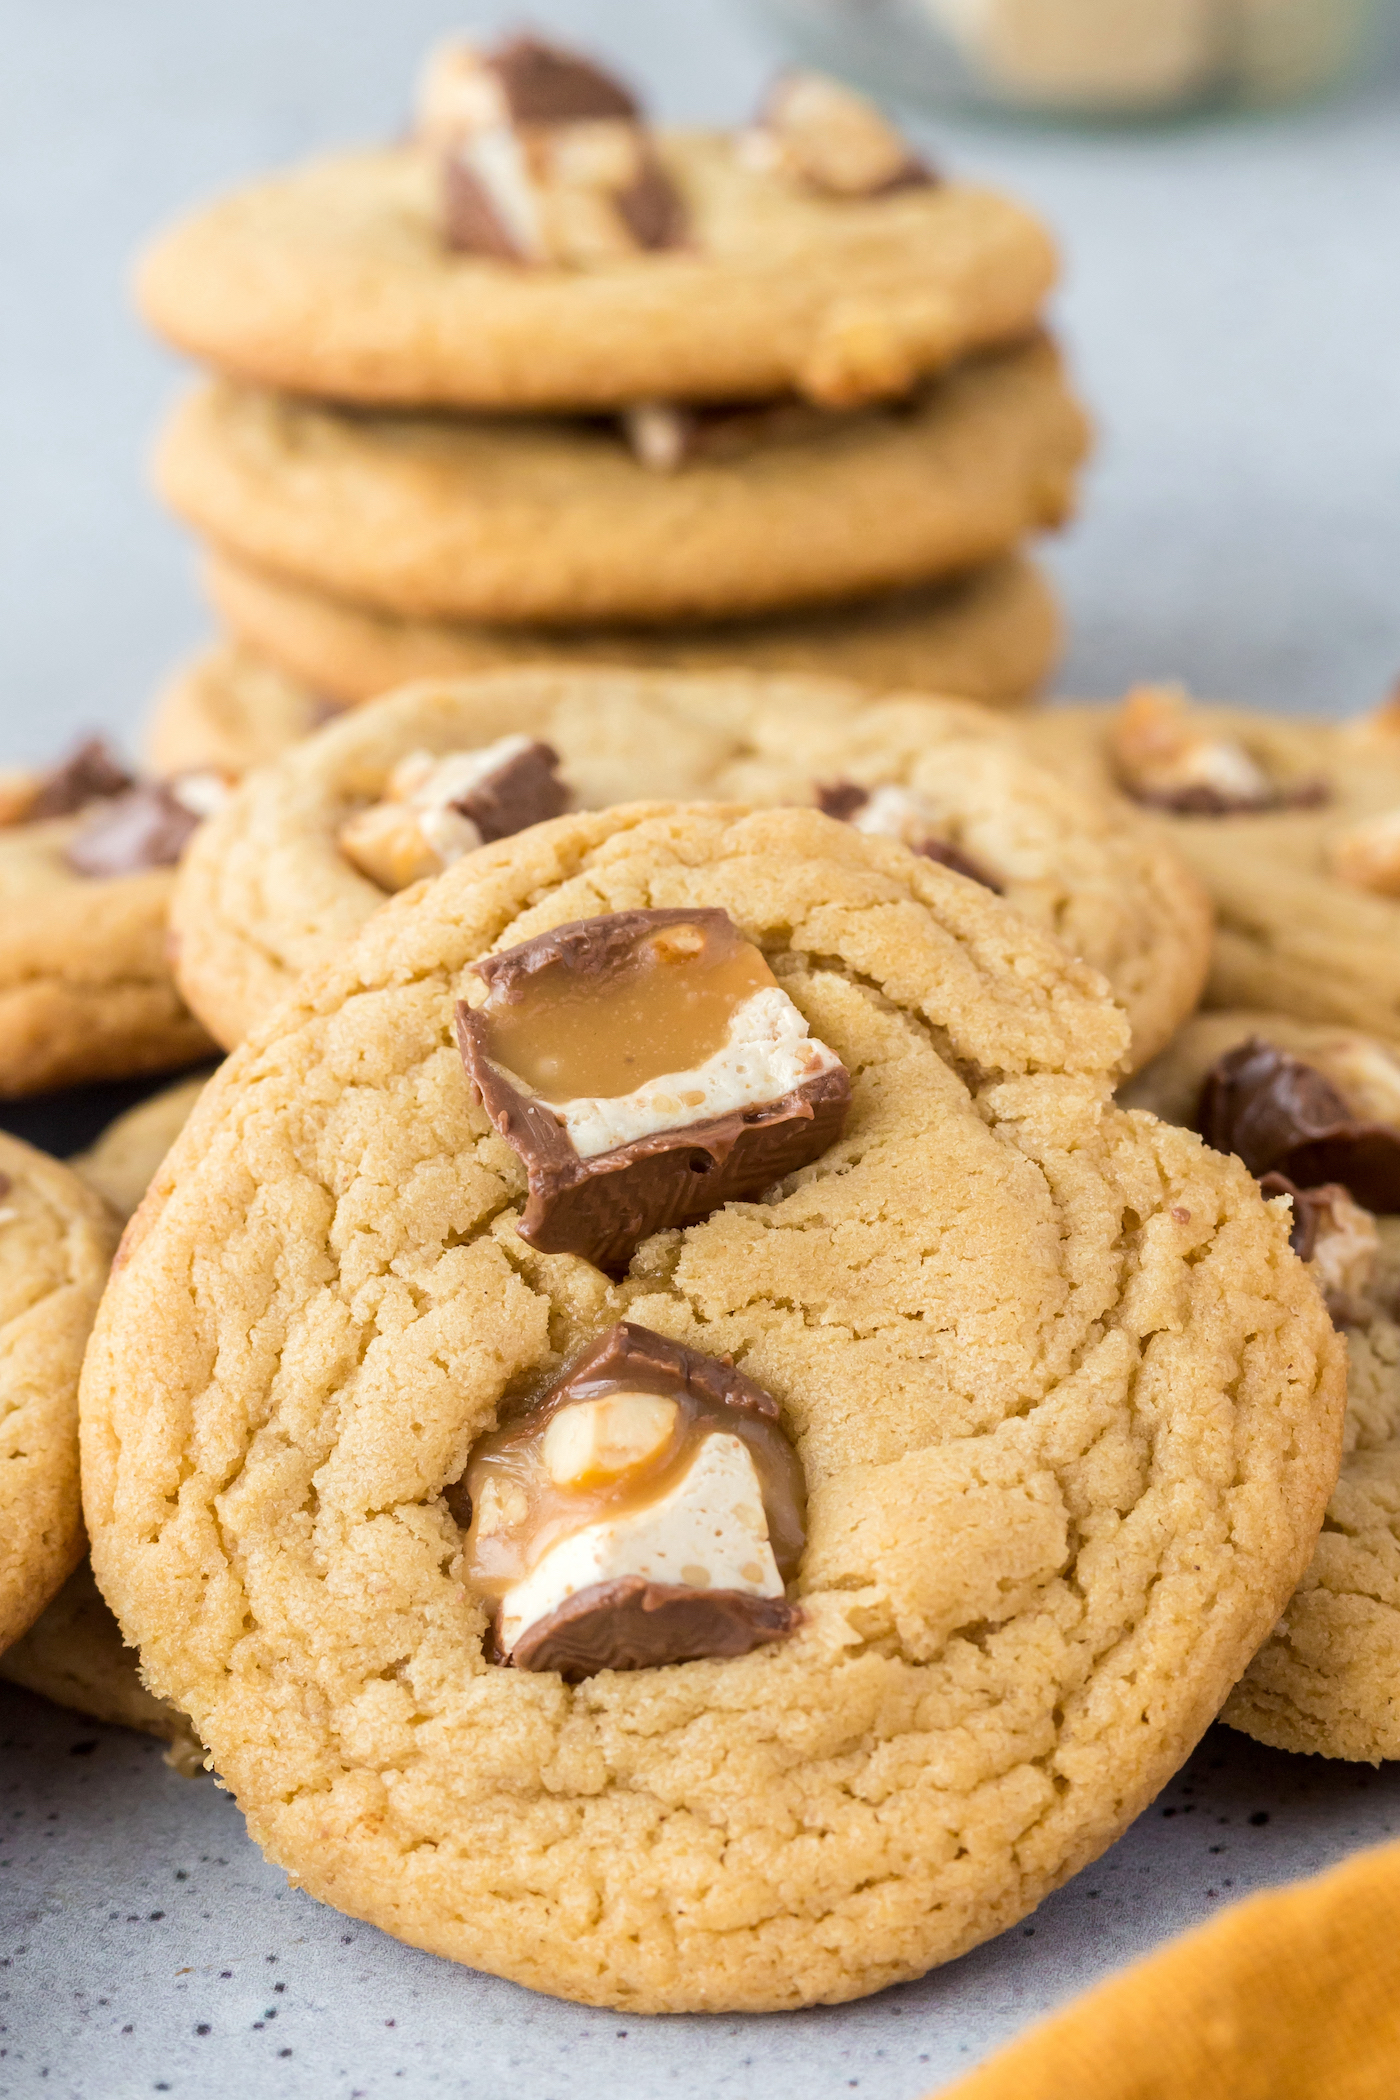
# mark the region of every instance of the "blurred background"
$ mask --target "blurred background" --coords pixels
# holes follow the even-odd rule
[[[1018,192],[1058,227],[1068,257],[1060,320],[1102,437],[1079,525],[1049,548],[1075,630],[1059,690],[1105,695],[1133,678],[1181,675],[1204,693],[1329,713],[1372,702],[1400,673],[1400,365],[1393,348],[1400,322],[1400,74],[1390,37],[1345,91],[1298,107],[1096,128],[944,112],[917,116],[912,127],[944,163]],[[438,0],[246,0],[237,8],[154,0],[3,0],[5,65],[0,71],[0,228],[6,279],[0,312],[4,501],[0,508],[7,758],[47,756],[80,723],[135,720],[172,662],[206,635],[188,543],[146,494],[143,455],[180,372],[137,328],[126,295],[129,260],[144,235],[182,207],[230,182],[327,144],[395,130],[424,47],[457,22]],[[777,13],[731,0],[535,0],[531,21],[623,59],[665,116],[728,121],[748,109],[786,46]],[[483,3],[470,16],[485,27],[519,19],[519,8]]]

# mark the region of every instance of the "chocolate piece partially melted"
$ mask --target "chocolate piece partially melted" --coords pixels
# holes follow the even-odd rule
[[[559,754],[549,744],[537,740],[497,769],[451,805],[475,824],[485,844],[513,835],[532,825],[560,815],[568,807],[569,791],[559,776]]]
[[[1320,778],[1303,781],[1292,787],[1276,789],[1265,798],[1233,796],[1204,784],[1197,784],[1173,790],[1151,790],[1121,777],[1120,783],[1131,798],[1143,806],[1178,815],[1212,817],[1277,814],[1288,810],[1321,807],[1331,800],[1332,790],[1329,783]]]
[[[44,777],[26,813],[25,821],[41,821],[75,814],[93,801],[118,795],[133,785],[134,776],[118,761],[103,738],[95,736],[79,742],[72,752]]]
[[[929,835],[912,851],[977,883],[997,895],[1004,894],[1003,885],[978,862],[950,843]],[[840,821],[851,822],[870,800],[871,791],[854,783],[841,781],[827,784],[818,784],[816,791],[817,808]]]
[[[1293,1219],[1290,1235],[1290,1246],[1303,1262],[1310,1261],[1315,1253],[1320,1221],[1330,1207],[1327,1197],[1321,1190],[1315,1191],[1301,1188],[1285,1175],[1278,1172],[1270,1172],[1260,1178],[1260,1192],[1269,1199],[1284,1195],[1291,1199]]]
[[[545,124],[612,119],[635,119],[641,114],[637,100],[614,76],[584,58],[524,33],[503,41],[484,60],[499,82],[512,122]]]
[[[850,1103],[850,1078],[842,1067],[824,1072],[775,1100],[651,1134],[583,1160],[551,1108],[522,1094],[489,1058],[489,1015],[458,1002],[455,1025],[464,1066],[497,1130],[520,1156],[526,1168],[528,1199],[516,1232],[542,1252],[577,1253],[604,1271],[620,1275],[643,1239],[658,1231],[695,1223],[730,1201],[757,1195],[827,1150],[839,1138]],[[673,909],[629,911],[566,925],[473,965],[495,998],[509,1000],[533,973],[557,965],[574,974],[600,979],[628,967],[641,937],[671,925],[731,924],[723,911]]]
[[[175,865],[200,821],[162,782],[136,786],[106,802],[65,846],[64,858],[79,874],[94,878],[110,878]]]
[[[1400,1132],[1386,1124],[1362,1122],[1351,1115],[1343,1095],[1321,1072],[1256,1036],[1223,1056],[1206,1076],[1198,1101],[1195,1127],[1214,1149],[1237,1154],[1255,1177],[1282,1176],[1301,1191],[1338,1182],[1366,1209],[1384,1213],[1400,1212]]]
[[[606,1669],[625,1670],[659,1667],[707,1658],[733,1658],[792,1635],[801,1621],[801,1610],[783,1598],[765,1598],[734,1590],[705,1590],[649,1583],[636,1576],[581,1590],[528,1629],[517,1642],[510,1661],[516,1668],[533,1671],[557,1671],[567,1682],[576,1683]]]

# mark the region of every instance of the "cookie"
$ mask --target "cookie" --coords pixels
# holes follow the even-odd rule
[[[963,366],[908,403],[843,414],[818,431],[768,437],[736,455],[702,456],[666,474],[640,464],[614,426],[577,421],[356,414],[217,381],[179,406],[159,446],[157,481],[170,506],[223,552],[305,588],[409,618],[566,626],[728,619],[928,584],[985,563],[1068,514],[1087,431],[1050,345],[1042,339]]]
[[[168,232],[144,259],[137,290],[144,318],[171,344],[252,384],[347,401],[517,411],[607,409],[646,399],[749,400],[794,393],[837,403],[895,394],[969,353],[1016,338],[1032,327],[1057,272],[1050,235],[1030,213],[992,192],[946,183],[862,199],[825,197],[747,163],[729,134],[667,133],[659,153],[685,200],[692,236],[686,249],[616,258],[593,270],[523,269],[507,261],[453,252],[443,242],[433,159],[414,147],[335,155],[238,192]]]
[[[0,1650],[28,1628],[79,1562],[83,1549],[77,1447],[77,1390],[80,1365],[117,1236],[114,1222],[103,1204],[66,1166],[0,1132]]]
[[[182,665],[157,694],[145,727],[142,752],[149,767],[159,778],[190,771],[214,771],[233,781],[334,718],[339,706],[311,685],[285,673],[252,649],[224,647],[208,651]]]
[[[188,1711],[263,1849],[314,1894],[419,1946],[550,1992],[634,2011],[756,2010],[846,1999],[920,1973],[1008,1926],[1114,1838],[1189,1752],[1307,1563],[1337,1463],[1345,1368],[1318,1296],[1244,1169],[1169,1126],[1118,1111],[1107,1095],[1128,1031],[1094,974],[974,882],[814,811],[648,806],[563,818],[502,841],[386,906],[215,1078],[129,1233],[83,1376],[84,1479],[96,1574],[156,1687]],[[525,1135],[497,1127],[469,1085],[453,1026],[506,998],[523,954],[561,956],[656,913],[677,932],[722,919],[850,1085],[844,1133],[813,1163],[762,1194],[642,1243],[620,1278],[525,1241]],[[777,1597],[750,1570],[749,1652],[591,1672],[556,1615],[561,1668],[487,1660],[489,1584],[466,1571],[493,1514],[511,1547],[517,1516],[495,1434],[538,1422],[623,1349],[643,1352],[626,1435],[655,1434],[654,1399],[732,1424],[699,1445],[717,1461],[751,1434],[785,1442],[806,1483],[806,1549]],[[602,1409],[547,1445],[552,1479],[611,1465]],[[614,1586],[619,1635],[646,1634],[647,1583]],[[613,1058],[644,1037],[611,1029],[583,1046]]]
[[[1400,869],[1390,835],[1400,831],[1400,727],[1388,711],[1347,725],[1302,721],[1234,708],[1195,705],[1174,689],[1145,688],[1119,708],[1065,708],[1026,721],[1023,733],[1037,757],[1079,779],[1126,794],[1167,831],[1212,896],[1218,923],[1205,1001],[1212,1007],[1261,1009],[1400,1038]]]
[[[180,1710],[147,1691],[139,1675],[134,1651],[124,1645],[119,1627],[98,1590],[89,1564],[84,1560],[32,1626],[0,1658],[0,1677],[65,1707],[110,1725],[125,1726],[167,1742],[167,1763],[190,1776],[203,1768],[205,1752]]]
[[[221,555],[208,563],[206,582],[220,620],[246,649],[319,693],[352,705],[417,679],[459,677],[516,664],[558,661],[657,668],[813,673],[954,694],[999,707],[1027,700],[1049,674],[1061,648],[1062,626],[1053,591],[1041,570],[1023,555],[1013,553],[948,583],[800,614],[668,629],[511,629],[404,620],[286,582]],[[236,749],[236,708],[216,667],[209,687],[201,692],[188,680],[169,691],[160,711],[161,735],[152,752],[221,747],[193,732],[193,719],[207,710],[213,724],[229,723],[228,749]],[[274,696],[257,705],[258,718],[280,729],[286,702]],[[176,722],[192,724],[183,743]],[[256,704],[249,683],[248,714]]]
[[[124,1223],[133,1215],[158,1167],[186,1122],[208,1078],[202,1073],[162,1090],[115,1119],[88,1150],[70,1158],[69,1165]]]
[[[1280,1749],[1375,1762],[1400,1756],[1396,1661],[1400,1653],[1400,1542],[1395,1521],[1400,1472],[1400,1052],[1357,1031],[1265,1013],[1232,1011],[1200,1015],[1125,1089],[1121,1098],[1188,1127],[1200,1124],[1203,1086],[1234,1063],[1232,1114],[1213,1134],[1222,1145],[1243,1145],[1252,1167],[1290,1183],[1295,1245],[1301,1242],[1349,1345],[1348,1411],[1341,1473],[1313,1559],[1289,1605],[1224,1707],[1223,1718],[1255,1738]],[[1242,1095],[1238,1070],[1247,1045],[1266,1046],[1273,1062],[1255,1052]]]
[[[901,699],[833,681],[540,669],[496,674],[456,685],[425,684],[373,703],[320,733],[244,786],[189,856],[175,911],[181,985],[209,1027],[230,1046],[381,904],[387,890],[443,866],[410,827],[408,860],[392,862],[358,853],[345,829],[389,792],[394,768],[414,755],[480,750],[511,734],[543,740],[557,754],[568,793],[583,807],[656,795],[812,803],[823,788],[893,786],[905,795],[894,822],[925,850],[938,841],[970,857],[1020,914],[1055,934],[1107,976],[1132,1019],[1134,1065],[1153,1055],[1196,1004],[1209,952],[1210,913],[1198,886],[1172,851],[1131,815],[1119,815],[1107,800],[1063,784],[1025,757],[1013,735],[982,710],[962,703]],[[873,808],[856,821],[883,821]]]
[[[179,1066],[212,1054],[211,1041],[176,991],[167,949],[167,921],[178,855],[198,819],[172,789],[157,783],[140,786],[93,740],[48,774],[10,774],[0,781],[0,1094],[10,1098],[89,1080],[126,1077]]]

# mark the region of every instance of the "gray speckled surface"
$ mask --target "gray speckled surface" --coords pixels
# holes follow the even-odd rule
[[[765,2020],[630,2021],[552,2003],[416,1954],[293,1893],[256,1855],[227,1796],[167,1771],[156,1745],[84,1722],[0,1685],[0,2094],[110,2100],[151,2092],[329,2096],[514,2091],[530,2096],[746,2095],[765,2090],[912,2100],[1105,1971],[1255,1886],[1312,1871],[1400,1827],[1400,1776],[1283,1758],[1215,1730],[1180,1779],[1114,1850],[1014,1933],[922,1982],[854,2007]],[[1183,673],[1204,688],[1297,709],[1339,710],[1372,699],[1400,668],[1400,379],[1395,229],[1400,223],[1400,77],[1378,70],[1350,102],[1244,124],[1101,138],[938,125],[946,157],[1012,183],[1056,219],[1071,257],[1062,319],[1105,436],[1082,523],[1053,553],[1077,625],[1065,688],[1105,692],[1137,674]],[[196,193],[322,141],[380,131],[397,121],[418,49],[445,21],[435,5],[253,0],[229,10],[162,0],[4,0],[0,109],[0,433],[6,488],[0,511],[0,761],[43,754],[79,723],[132,727],[156,677],[203,632],[188,551],[143,494],[139,460],[175,373],[124,312],[121,274],[139,233]],[[771,55],[743,17],[710,0],[538,0],[529,13],[623,52],[672,112],[724,115],[749,100]],[[94,1105],[69,1101],[3,1118],[60,1150],[80,1142]]]

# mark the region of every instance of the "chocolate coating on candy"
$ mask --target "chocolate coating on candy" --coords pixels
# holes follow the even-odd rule
[[[567,1682],[576,1683],[607,1669],[654,1668],[707,1658],[733,1658],[791,1635],[801,1622],[801,1609],[782,1598],[765,1598],[734,1590],[705,1590],[653,1584],[631,1576],[579,1592],[534,1625],[517,1642],[511,1660],[514,1667],[532,1671],[557,1671]]]
[[[452,805],[475,824],[484,843],[490,843],[562,814],[569,804],[568,790],[559,775],[559,754],[544,741],[536,741],[495,770]]]
[[[455,1022],[464,1065],[494,1125],[525,1163],[529,1196],[517,1233],[542,1252],[578,1254],[603,1270],[620,1274],[641,1241],[657,1231],[697,1222],[727,1202],[755,1195],[821,1154],[840,1136],[849,1105],[851,1083],[843,1067],[826,1070],[776,1098],[655,1132],[584,1159],[551,1107],[522,1093],[490,1056],[490,1013],[458,1002]],[[672,926],[690,926],[733,935],[732,923],[721,910],[633,910],[564,926],[474,965],[498,1005],[520,998],[534,974],[554,966],[600,983],[631,968],[639,940]]]
[[[1278,788],[1262,799],[1234,796],[1201,783],[1170,790],[1157,790],[1137,785],[1125,779],[1121,783],[1129,795],[1141,805],[1175,815],[1217,817],[1251,814],[1276,814],[1283,811],[1324,806],[1331,798],[1331,786],[1323,779],[1311,779],[1286,788]]]
[[[110,801],[69,841],[64,858],[79,874],[95,878],[113,877],[176,864],[200,819],[182,804],[164,783],[152,783],[133,788]]]
[[[684,246],[688,233],[688,217],[682,198],[652,147],[643,141],[637,175],[629,185],[615,194],[615,208],[639,249],[650,251],[668,250]]]
[[[590,61],[540,39],[523,34],[508,39],[487,54],[484,61],[499,82],[512,122],[545,124],[612,119],[635,119],[641,114],[637,99],[613,76]]]
[[[1387,1124],[1362,1122],[1352,1116],[1341,1093],[1321,1072],[1256,1036],[1223,1056],[1206,1076],[1198,1102],[1195,1128],[1214,1149],[1237,1154],[1256,1177],[1278,1174],[1302,1190],[1340,1182],[1362,1206],[1376,1212],[1400,1212],[1400,1133]]]
[[[1259,1178],[1261,1194],[1271,1199],[1285,1194],[1292,1202],[1293,1222],[1290,1232],[1290,1246],[1303,1262],[1312,1260],[1316,1247],[1320,1220],[1329,1207],[1326,1197],[1317,1192],[1301,1188],[1285,1175],[1278,1172],[1271,1172]]]
[[[930,835],[911,850],[975,882],[997,895],[1004,894],[1004,886],[977,861],[950,843]],[[840,781],[818,785],[816,789],[816,805],[823,813],[843,822],[852,822],[871,799],[871,791],[854,783]]]
[[[499,211],[489,188],[455,153],[444,160],[442,168],[442,221],[445,240],[450,249],[508,262],[521,260],[519,247]]]
[[[94,736],[79,743],[72,752],[42,779],[35,797],[25,813],[25,821],[41,821],[74,814],[96,800],[117,796],[133,785],[134,776],[118,761],[103,738]]]

